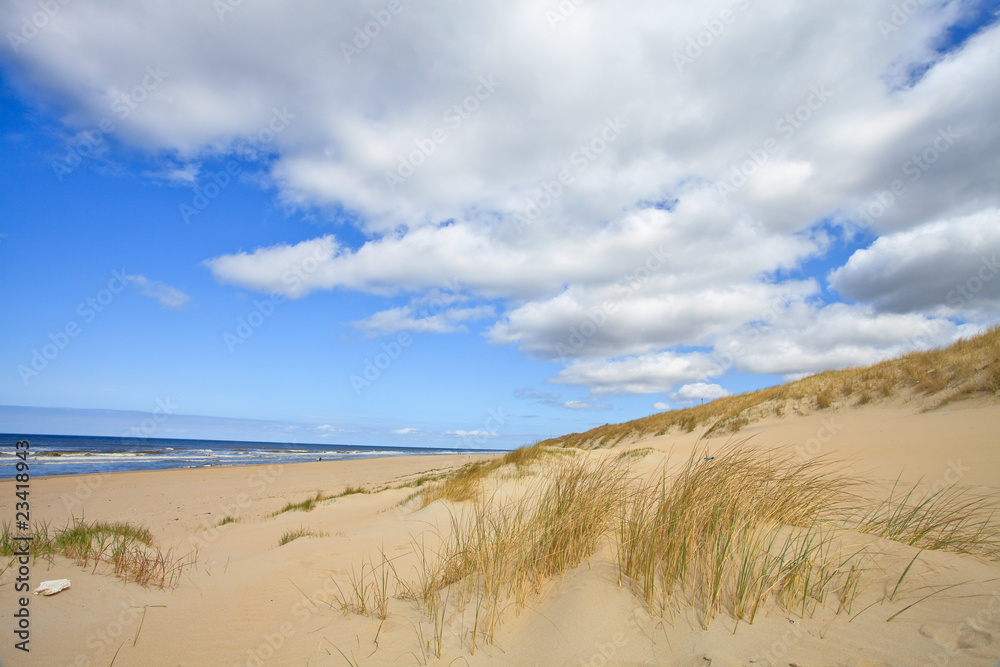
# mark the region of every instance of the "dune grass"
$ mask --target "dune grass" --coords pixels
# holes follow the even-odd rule
[[[102,562],[111,566],[115,575],[127,582],[131,581],[143,586],[170,587],[177,583],[185,567],[193,565],[197,558],[196,552],[177,557],[172,551],[162,552],[156,545],[148,528],[135,526],[126,522],[91,522],[75,519],[62,529],[52,529],[48,523],[33,523],[31,533],[34,537],[29,546],[29,554],[35,559],[40,558],[51,559],[57,555],[73,559],[81,566],[88,567],[92,563],[95,571]],[[0,556],[14,557],[17,541],[11,525],[5,521],[0,527]]]
[[[311,511],[320,502],[330,498],[321,491],[317,491],[315,495],[303,501],[296,503],[289,502],[282,508],[271,515],[277,516],[283,513],[293,511]]]
[[[919,483],[907,490],[898,489],[898,479],[887,498],[868,510],[860,520],[857,530],[923,549],[940,550],[977,555],[996,560],[1000,558],[1000,533],[997,529],[998,508],[995,497],[971,496],[955,485],[921,492]]]
[[[618,458],[622,460],[635,459],[642,459],[656,451],[650,447],[646,447],[642,448],[638,448],[624,451],[619,454]]]
[[[1000,389],[1000,326],[996,326],[981,334],[958,342],[946,348],[912,353],[867,367],[830,371],[778,386],[717,399],[703,405],[660,413],[621,424],[607,424],[582,433],[569,434],[538,443],[543,447],[567,447],[587,449],[612,447],[631,438],[665,434],[673,428],[688,433],[702,428],[705,435],[720,435],[737,432],[745,426],[769,415],[782,415],[787,409],[824,410],[843,405],[862,405],[878,399],[900,395],[907,391],[934,397],[930,404],[933,408],[975,394],[996,394]]]
[[[401,576],[383,553],[380,560],[363,561],[360,573],[352,575],[340,609],[386,619],[392,597],[417,603],[431,626],[428,636],[419,628],[421,648],[440,658],[445,624],[471,607],[471,631],[462,643],[474,653],[478,645],[494,642],[496,629],[505,617],[522,609],[531,596],[539,594],[546,582],[591,558],[604,540],[610,540],[615,553],[620,583],[644,601],[651,612],[662,615],[693,607],[705,629],[721,614],[740,622],[753,623],[758,613],[772,605],[806,618],[827,604],[837,613],[853,614],[856,598],[879,578],[890,578],[891,595],[887,590],[881,601],[893,600],[924,549],[943,550],[1000,559],[996,497],[975,496],[956,487],[925,493],[892,490],[884,501],[875,501],[868,485],[843,473],[839,463],[826,459],[799,460],[792,452],[767,450],[743,440],[714,449],[711,461],[698,451],[676,469],[663,469],[654,477],[632,475],[629,466],[632,457],[606,457],[602,460],[553,460],[524,495],[503,498],[481,492],[454,510],[448,531],[424,536],[412,545],[417,564],[413,577]],[[871,534],[920,549],[903,569],[897,556],[870,546],[846,548],[843,538],[852,532]]]
[[[830,550],[830,531],[821,529],[822,523],[832,524],[851,506],[853,483],[821,461],[801,462],[791,455],[762,451],[742,443],[735,443],[715,452],[710,462],[697,451],[677,473],[632,486],[620,507],[617,539],[619,574],[651,608],[667,609],[675,599],[698,608],[705,628],[721,610],[738,619],[752,621],[760,605],[773,594],[786,606],[794,603],[806,611],[812,598],[822,597],[846,563]],[[828,581],[817,589],[815,570],[825,573]]]
[[[299,526],[299,528],[286,531],[279,540],[278,547],[282,546],[302,537],[323,537],[328,536],[328,533],[321,531],[317,531]]]
[[[334,498],[339,498],[351,495],[363,494],[367,494],[369,491],[365,488],[361,486],[356,486],[348,484],[341,492],[331,497]]]
[[[404,506],[417,499],[420,508],[440,499],[455,502],[471,501],[479,498],[482,482],[492,473],[505,465],[513,465],[519,470],[527,468],[542,460],[548,455],[552,454],[551,450],[537,443],[533,445],[520,447],[497,459],[473,462],[463,466],[453,473],[432,478],[428,477],[415,481],[414,486],[422,487],[399,503]]]

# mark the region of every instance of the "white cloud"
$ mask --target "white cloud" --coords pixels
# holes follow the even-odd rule
[[[417,432],[418,429],[411,427],[407,427],[399,429],[393,430],[390,433],[398,435],[406,435]]]
[[[320,437],[331,437],[344,431],[344,429],[327,424],[323,424],[313,428],[314,431],[320,435]]]
[[[169,183],[177,185],[191,185],[195,184],[199,173],[199,166],[193,163],[182,166],[169,166],[158,170],[143,172],[143,176],[156,180],[160,180]]]
[[[589,387],[593,393],[598,395],[664,393],[676,386],[690,381],[703,379],[718,371],[718,366],[708,354],[696,353],[681,355],[671,352],[661,352],[611,360],[598,359],[576,360],[568,364],[552,381],[561,383]]]
[[[499,436],[499,433],[493,431],[475,430],[456,430],[452,431],[446,431],[445,434],[459,436],[465,438],[473,437],[474,438],[495,437]]]
[[[420,333],[449,333],[467,330],[463,323],[492,317],[496,314],[493,306],[482,306],[450,309],[443,312],[420,316],[418,311],[410,305],[378,312],[363,320],[352,323],[358,328],[372,335],[387,335],[401,331],[412,331]]]
[[[795,374],[872,361],[924,344],[946,342],[970,328],[944,317],[963,317],[980,324],[1000,317],[1000,281],[992,280],[960,304],[949,295],[978,274],[978,253],[996,253],[1000,188],[1000,79],[995,74],[1000,24],[991,26],[951,53],[937,52],[938,39],[968,6],[948,1],[925,3],[899,30],[884,36],[876,27],[893,13],[895,0],[829,0],[792,6],[734,3],[733,22],[681,68],[675,57],[706,28],[703,3],[642,0],[623,8],[609,0],[591,0],[554,28],[537,2],[407,5],[371,44],[347,60],[341,48],[376,5],[242,3],[221,22],[211,6],[179,3],[115,4],[75,0],[22,48],[5,72],[12,84],[60,104],[68,137],[97,126],[151,71],[162,72],[155,86],[115,129],[115,143],[147,150],[156,165],[182,165],[149,176],[202,186],[208,176],[191,166],[231,155],[256,160],[257,182],[276,189],[282,202],[322,215],[325,205],[348,211],[367,240],[351,245],[345,233],[249,250],[233,247],[204,262],[218,282],[294,298],[333,288],[412,298],[409,305],[373,313],[355,323],[363,332],[455,332],[480,319],[489,321],[488,340],[564,365],[552,381],[588,388],[595,394],[667,392],[718,377],[730,366],[749,372]],[[825,254],[831,240],[816,224],[857,225],[864,214],[878,239],[829,276],[831,286],[860,303],[825,305],[815,277],[778,278]],[[19,32],[22,18],[37,11],[35,0],[13,0],[0,6],[1,32]],[[457,281],[462,304],[428,310],[420,299]],[[187,296],[164,286],[153,297],[177,308]],[[919,81],[909,81],[914,65],[931,65]],[[277,113],[283,118],[280,132],[267,130]],[[559,399],[566,408],[590,402]],[[734,342],[743,347],[723,364]]]
[[[856,251],[844,265],[830,274],[830,285],[849,298],[873,303],[879,310],[891,312],[936,312],[948,315],[984,313],[995,314],[1000,310],[1000,209],[994,208],[972,215],[950,220],[925,224],[910,230],[889,234],[876,239],[869,248]]]
[[[583,410],[602,411],[610,409],[612,406],[589,399],[573,400],[566,400],[562,398],[561,394],[554,392],[541,392],[526,388],[515,390],[515,396],[521,398],[532,399],[541,404],[573,410]]]
[[[672,399],[684,402],[691,402],[695,400],[712,400],[722,397],[732,395],[729,391],[717,384],[709,384],[702,382],[683,385],[675,392],[670,395]]]
[[[656,402],[653,406],[655,410],[660,411],[668,411],[672,409],[669,404],[662,402]]]
[[[950,124],[963,136],[879,222],[879,228],[898,228],[940,217],[954,200],[939,195],[962,184],[963,201],[981,206],[999,202],[995,184],[1000,129],[991,120],[999,87],[992,73],[1000,32],[987,29],[957,54],[934,56],[934,42],[958,11],[959,3],[940,3],[911,15],[904,29],[885,38],[874,26],[893,12],[891,0],[812,3],[791,11],[760,6],[734,12],[735,20],[695,61],[679,70],[674,57],[706,27],[700,3],[637,2],[626,12],[610,0],[593,2],[554,30],[537,4],[409,6],[349,63],[340,48],[369,17],[367,8],[305,2],[292,11],[267,4],[244,4],[221,23],[211,7],[138,3],[120,7],[82,0],[61,8],[58,18],[19,52],[14,81],[67,101],[67,123],[87,130],[112,114],[112,105],[148,77],[146,67],[161,68],[161,80],[117,127],[116,139],[186,157],[222,152],[242,138],[259,136],[278,107],[295,117],[265,147],[274,156],[269,171],[289,202],[336,203],[361,213],[371,227],[387,230],[469,217],[470,211],[516,213],[564,168],[573,173],[572,192],[542,211],[546,220],[608,219],[640,199],[654,199],[687,180],[722,181],[769,137],[778,143],[767,164],[730,198],[731,204],[784,229],[799,228],[839,207],[852,210],[901,174],[906,159],[925,148],[941,127]],[[402,184],[390,190],[384,176],[427,141],[437,127],[445,137]],[[38,10],[31,0],[6,2],[0,16],[3,33],[20,31],[22,17]],[[934,65],[918,85],[895,91],[886,77],[929,59]],[[614,142],[595,143],[596,160],[573,155],[600,136],[607,119],[618,116],[626,126]],[[498,59],[496,44],[518,44]],[[459,116],[453,110],[471,98],[470,110]],[[813,88],[829,90],[817,106]]]
[[[340,248],[333,236],[325,236],[291,245],[285,244],[257,249],[251,253],[243,252],[207,260],[204,262],[220,282],[239,285],[262,292],[278,292],[289,298],[298,298],[316,289],[317,282],[330,288],[336,284],[336,278],[330,275],[337,269],[329,264]]]
[[[143,295],[158,301],[162,306],[173,309],[181,309],[190,299],[189,295],[160,281],[153,281],[141,275],[126,275],[125,278]]]
[[[958,325],[948,319],[912,314],[878,313],[869,305],[833,304],[823,307],[803,302],[792,304],[774,321],[720,338],[716,344],[715,358],[725,366],[731,365],[742,371],[796,377],[831,369],[870,364],[914,350],[946,345],[978,330],[975,326]]]

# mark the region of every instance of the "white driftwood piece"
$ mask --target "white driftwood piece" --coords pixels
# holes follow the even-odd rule
[[[56,579],[58,580],[53,580],[41,582],[38,587],[34,592],[35,596],[41,593],[46,596],[49,596],[57,593],[63,590],[70,588],[71,583],[69,579]]]

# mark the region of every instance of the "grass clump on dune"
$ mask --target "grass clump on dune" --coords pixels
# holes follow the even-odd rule
[[[299,528],[286,531],[279,540],[278,547],[282,546],[302,537],[323,537],[328,536],[328,533],[321,531],[315,531],[308,528],[301,527]]]
[[[778,594],[786,603],[794,601],[805,607],[811,594],[817,593],[806,572],[819,568],[832,575],[840,565],[826,548],[829,539],[817,528],[823,521],[833,522],[850,506],[852,482],[817,461],[799,462],[792,455],[766,452],[738,443],[716,452],[712,461],[694,454],[675,475],[633,486],[620,507],[618,543],[619,572],[651,608],[666,609],[675,598],[700,609],[705,628],[722,609],[736,618],[752,621],[759,606],[770,594]]]
[[[289,503],[279,510],[275,512],[272,516],[277,516],[283,513],[291,511],[311,511],[321,501],[328,499],[328,497],[324,495],[322,491],[317,491],[314,496],[298,503]]]
[[[478,644],[493,643],[496,629],[509,610],[518,611],[551,580],[593,556],[604,539],[612,541],[620,582],[632,590],[654,613],[663,614],[686,607],[695,609],[705,629],[721,614],[752,624],[761,609],[777,606],[805,617],[830,604],[836,613],[853,614],[856,598],[881,577],[896,583],[881,599],[892,601],[923,549],[936,549],[1000,559],[996,497],[978,497],[954,487],[927,493],[891,491],[884,501],[871,501],[874,491],[827,459],[800,460],[792,452],[768,450],[740,441],[708,453],[699,451],[676,469],[665,469],[652,478],[632,476],[628,457],[561,461],[541,472],[537,482],[519,496],[475,494],[472,503],[456,508],[449,529],[415,545],[416,575],[412,580],[401,577],[382,554],[382,565],[369,564],[351,582],[352,597],[343,599],[342,610],[386,616],[390,597],[417,602],[433,627],[431,638],[420,636],[420,643],[440,658],[445,624],[459,614],[472,632],[460,641],[474,652]],[[857,547],[859,533],[872,534],[920,550],[903,570],[897,555],[879,550],[880,541]]]
[[[404,596],[418,601],[431,619],[443,619],[448,603],[460,610],[471,604],[476,605],[471,644],[473,652],[478,641],[490,642],[504,611],[510,607],[521,608],[530,593],[538,591],[545,580],[578,565],[595,551],[599,541],[611,526],[614,507],[619,497],[624,468],[594,466],[585,462],[574,462],[562,465],[531,492],[519,498],[501,502],[479,496],[466,514],[453,516],[451,530],[435,553],[430,554],[424,546],[419,547],[420,569],[417,582],[402,584]],[[436,654],[440,657],[440,645],[438,641]]]
[[[904,493],[900,490],[897,496],[898,480],[887,498],[867,511],[858,525],[857,530],[923,549],[939,550],[970,554],[1000,560],[1000,535],[995,520],[998,515],[995,498],[970,496],[958,487],[950,486],[921,493],[917,484]]]
[[[171,550],[165,553],[155,546],[154,539],[148,528],[135,526],[126,522],[87,522],[75,519],[63,529],[52,530],[48,523],[34,523],[31,532],[34,538],[29,544],[29,554],[34,558],[51,559],[57,555],[72,559],[85,568],[92,563],[95,570],[103,563],[111,566],[115,575],[127,582],[131,581],[146,586],[169,587],[177,582],[185,567],[193,564],[197,556],[195,552],[183,557],[174,556]],[[18,545],[12,526],[6,522],[0,526],[0,556],[13,557]]]
[[[424,507],[439,499],[454,502],[474,501],[480,494],[482,483],[489,475],[504,465],[514,465],[519,469],[526,468],[542,460],[549,452],[538,443],[533,445],[521,447],[509,452],[499,459],[473,462],[465,465],[454,472],[441,478],[427,479],[426,482],[434,482],[410,495],[400,504],[406,504],[414,500],[419,500],[419,506]],[[417,486],[424,486],[418,481]]]
[[[348,484],[345,489],[331,498],[337,498],[344,497],[350,495],[365,494],[369,493],[367,489],[361,486],[356,486]]]
[[[919,548],[973,554],[995,559],[1000,558],[996,497],[975,496],[953,486],[920,496],[915,488],[902,495],[893,490],[884,502],[866,501],[861,483],[842,474],[824,460],[801,461],[791,454],[776,454],[746,446],[745,440],[717,451],[711,461],[695,455],[674,475],[632,487],[621,507],[618,536],[619,573],[652,608],[668,609],[672,601],[699,608],[705,628],[720,611],[752,623],[756,612],[769,600],[805,616],[832,596],[837,599],[837,613],[851,609],[866,567],[879,559],[863,548],[846,552],[836,546],[839,534],[851,529]]]

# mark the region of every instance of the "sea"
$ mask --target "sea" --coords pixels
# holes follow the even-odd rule
[[[28,460],[31,477],[58,475],[91,474],[108,472],[271,464],[281,464],[316,461],[346,460],[392,456],[488,453],[480,449],[354,446],[331,444],[304,444],[178,439],[51,435],[0,434],[0,479],[13,477],[17,460],[15,442],[22,440],[30,442]]]

